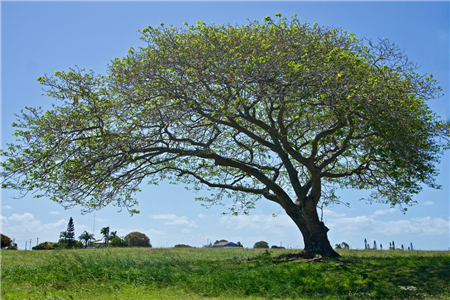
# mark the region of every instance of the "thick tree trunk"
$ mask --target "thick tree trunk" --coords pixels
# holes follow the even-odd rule
[[[319,219],[316,206],[313,202],[307,200],[301,207],[294,205],[286,210],[287,213],[296,224],[303,236],[305,247],[301,254],[302,257],[311,258],[318,254],[327,257],[338,257],[340,256],[332,247],[328,239],[327,232],[330,230]]]

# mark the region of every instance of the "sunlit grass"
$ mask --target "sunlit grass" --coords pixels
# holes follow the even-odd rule
[[[450,299],[450,252],[341,250],[342,258],[337,260],[308,261],[304,260],[285,262],[274,260],[262,250],[245,249],[163,249],[124,248],[120,249],[94,249],[39,251],[2,251],[1,299],[209,299],[261,299],[265,298],[284,299]],[[287,250],[272,250],[272,255],[285,254]]]

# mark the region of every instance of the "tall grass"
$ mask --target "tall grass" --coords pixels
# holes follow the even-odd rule
[[[249,249],[159,249],[124,248],[120,249],[91,249],[48,251],[2,251],[1,299],[194,299],[207,298],[216,299],[263,298],[288,299],[450,299],[450,253],[446,252],[345,250],[340,251],[342,258],[337,260],[307,261],[294,261],[286,262],[275,260],[264,251]],[[287,252],[282,250],[273,250],[273,256]]]

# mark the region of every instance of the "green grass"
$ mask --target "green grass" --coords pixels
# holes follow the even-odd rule
[[[341,250],[342,259],[337,260],[307,261],[303,260],[284,262],[273,260],[261,250],[245,249],[159,249],[124,248],[120,249],[93,249],[38,251],[1,251],[1,299],[189,299],[385,299],[450,299],[450,252]],[[273,250],[273,255],[287,253],[287,250]]]

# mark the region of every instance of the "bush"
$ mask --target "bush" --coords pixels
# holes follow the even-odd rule
[[[274,249],[285,249],[285,247],[274,245],[272,245],[271,248]]]
[[[61,248],[66,249],[79,249],[84,248],[84,246],[82,242],[76,240],[69,243],[65,240],[64,239],[60,239],[58,242]]]
[[[116,247],[128,247],[128,242],[122,238],[118,237],[114,237],[109,241],[111,246]]]
[[[130,247],[152,247],[150,241],[150,240],[145,234],[138,232],[132,232],[125,236],[125,240]]]
[[[173,247],[176,248],[194,248],[194,247],[184,244],[177,244]]]
[[[44,242],[42,243],[41,243],[36,246],[32,247],[32,250],[48,250],[61,249],[63,248],[61,244],[57,243],[49,242]]]
[[[260,242],[256,242],[253,247],[254,248],[269,248],[269,246],[267,242],[263,241],[258,241]]]

